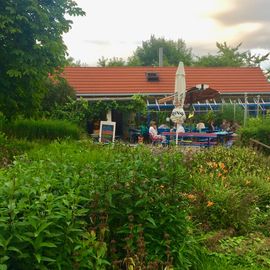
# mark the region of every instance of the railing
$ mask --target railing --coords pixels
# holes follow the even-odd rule
[[[252,147],[258,149],[256,150],[260,150],[261,148],[265,150],[268,149],[266,150],[270,151],[270,146],[263,143],[259,141],[254,139],[250,139],[250,143]]]

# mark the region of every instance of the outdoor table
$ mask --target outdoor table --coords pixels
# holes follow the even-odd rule
[[[223,144],[232,136],[233,132],[223,131],[219,131],[214,133],[217,135],[217,140]]]
[[[205,146],[210,147],[212,144],[212,140],[217,138],[217,134],[215,133],[206,133],[190,132],[180,133],[179,131],[178,135],[178,139],[180,144],[184,142],[183,140],[187,138],[192,140],[190,143],[190,145],[195,146]],[[163,132],[162,135],[166,136],[166,139],[167,137],[169,142],[171,138],[172,137],[176,137],[176,132],[175,132],[169,131],[171,132]],[[201,139],[205,139],[206,141],[204,142],[198,141]]]

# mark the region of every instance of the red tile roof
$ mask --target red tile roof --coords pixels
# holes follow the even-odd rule
[[[63,73],[63,77],[65,77],[70,85],[74,87],[78,95],[88,95],[92,96],[147,94],[172,94],[174,90],[176,67],[88,67],[66,67]],[[255,67],[249,68],[233,68],[225,67],[223,68],[185,67],[187,89],[194,87],[197,84],[205,83],[222,94],[245,93],[263,93],[270,94],[270,85],[260,68]],[[156,72],[159,76],[159,81],[148,82],[145,75],[146,72]]]

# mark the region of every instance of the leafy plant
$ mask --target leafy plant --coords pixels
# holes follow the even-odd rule
[[[9,136],[17,138],[21,138],[29,140],[42,139],[46,139],[51,140],[56,139],[67,138],[78,139],[80,136],[80,130],[76,125],[66,121],[54,120],[45,120],[23,119],[19,119],[11,122],[6,126],[5,130],[8,135]]]

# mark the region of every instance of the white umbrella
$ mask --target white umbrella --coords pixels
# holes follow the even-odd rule
[[[183,108],[185,99],[186,92],[186,88],[185,73],[184,66],[183,62],[179,62],[179,64],[176,72],[175,87],[175,92],[174,105],[177,107]]]
[[[179,64],[176,72],[175,87],[174,103],[175,107],[172,112],[171,116],[171,120],[175,123],[177,124],[177,131],[179,126],[179,125],[183,123],[185,121],[186,117],[185,113],[183,108],[186,94],[186,86],[185,75],[184,66],[183,62],[179,62]],[[178,132],[176,132],[176,144],[178,144]]]

